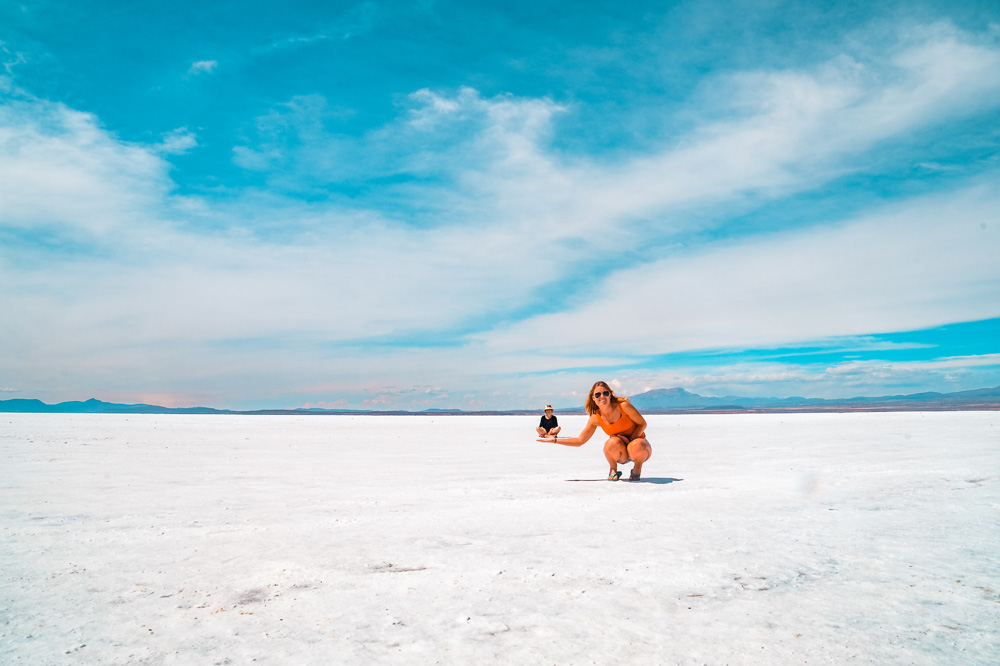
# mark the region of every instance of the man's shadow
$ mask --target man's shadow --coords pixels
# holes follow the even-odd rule
[[[642,478],[636,481],[630,481],[624,478],[619,481],[620,483],[631,484],[637,484],[644,483],[649,484],[664,485],[683,481],[683,479],[673,478],[660,478],[651,477],[647,478]],[[602,481],[607,482],[607,479],[567,479],[566,482],[581,482]]]

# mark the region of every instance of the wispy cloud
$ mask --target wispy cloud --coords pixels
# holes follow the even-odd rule
[[[219,64],[217,60],[200,60],[192,63],[187,73],[194,75],[214,73]]]
[[[147,147],[122,142],[102,129],[94,116],[71,109],[61,104],[16,95],[0,107],[0,126],[5,130],[0,136],[0,209],[4,226],[26,229],[55,228],[72,228],[84,233],[103,233],[141,212],[148,215],[163,208],[172,184],[168,177],[169,165]]]
[[[995,174],[990,174],[982,185],[963,191],[887,205],[884,211],[838,225],[799,230],[732,243],[726,242],[608,274],[587,304],[564,312],[541,315],[483,335],[482,339],[491,351],[534,349],[588,352],[596,348],[593,325],[622,300],[635,304],[636,315],[627,326],[614,331],[616,349],[650,353],[742,345],[769,345],[834,336],[920,328],[948,322],[1000,316],[1000,304],[991,294],[1000,293],[1000,270],[992,257],[1000,242],[1000,225],[996,224],[1000,201]]]
[[[958,357],[917,362],[876,359],[861,361],[847,361],[830,364],[791,365],[775,362],[745,362],[711,366],[685,366],[659,371],[637,370],[608,374],[609,381],[615,381],[617,390],[626,396],[657,388],[679,386],[707,396],[743,395],[753,397],[785,397],[796,396],[830,398],[913,393],[926,391],[951,392],[967,388],[996,385],[1000,359],[995,353],[978,356]]]
[[[348,40],[371,29],[379,18],[379,6],[375,3],[366,1],[353,6],[342,13],[335,19],[331,21],[325,21],[318,31],[307,34],[295,34],[276,39],[263,46],[257,47],[254,51],[259,54],[292,49],[333,40]]]
[[[0,57],[2,57],[2,64],[7,75],[9,76],[14,74],[17,67],[28,62],[26,55],[22,52],[18,51],[11,51],[9,47],[0,39]],[[0,84],[0,89],[2,89],[2,84]]]
[[[163,140],[159,147],[161,153],[173,155],[182,154],[196,147],[197,143],[196,136],[186,128],[179,128],[164,136]]]
[[[613,225],[627,229],[631,220],[659,218],[651,240],[660,242],[683,224],[684,216],[671,215],[694,206],[711,207],[749,195],[775,197],[817,186],[859,169],[856,157],[882,143],[903,140],[910,132],[1000,105],[1000,54],[996,49],[963,41],[963,34],[950,25],[940,24],[921,31],[922,42],[907,34],[887,61],[863,62],[844,55],[811,70],[743,72],[719,80],[714,102],[725,100],[734,107],[730,118],[705,124],[686,137],[612,162],[562,155],[546,149],[556,117],[572,109],[545,99],[485,98],[469,87],[450,95],[424,90],[413,92],[406,122],[397,122],[364,136],[359,143],[326,128],[330,122],[325,100],[316,96],[292,100],[285,110],[262,119],[258,146],[237,147],[237,162],[249,168],[274,171],[273,185],[310,183],[313,188],[360,178],[398,174],[443,178],[456,185],[445,201],[457,207],[462,199],[477,202],[488,221],[506,226],[516,219],[530,219],[532,232],[553,238],[584,237],[588,231]]]

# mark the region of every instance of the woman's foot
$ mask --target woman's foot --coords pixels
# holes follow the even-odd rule
[[[630,473],[629,481],[636,481],[640,480],[640,476],[641,472],[639,473],[638,473],[633,470]]]
[[[608,479],[610,481],[618,481],[621,476],[623,472],[616,470],[612,470],[609,472]]]

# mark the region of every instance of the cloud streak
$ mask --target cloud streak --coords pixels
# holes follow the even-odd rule
[[[194,75],[205,74],[212,74],[217,68],[219,63],[215,60],[200,60],[192,63],[187,73]]]
[[[599,295],[575,310],[543,315],[482,336],[490,350],[537,348],[542,351],[583,352],[595,349],[594,332],[621,301],[636,304],[626,325],[613,328],[616,348],[635,354],[665,353],[688,349],[779,344],[792,341],[927,327],[948,322],[1000,316],[1000,303],[992,296],[1000,292],[1000,270],[993,258],[1000,243],[1000,193],[995,186],[996,174],[989,174],[985,184],[965,191],[887,206],[885,211],[841,224],[760,237],[734,245],[728,243],[618,271],[596,290]]]

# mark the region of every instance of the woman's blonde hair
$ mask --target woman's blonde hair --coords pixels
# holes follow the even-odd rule
[[[595,390],[599,387],[602,387],[611,392],[610,401],[619,403],[627,401],[627,398],[616,396],[613,390],[605,381],[598,381],[593,385],[588,394],[585,406],[588,415],[592,415],[598,411],[598,407],[594,401],[593,395]]]

